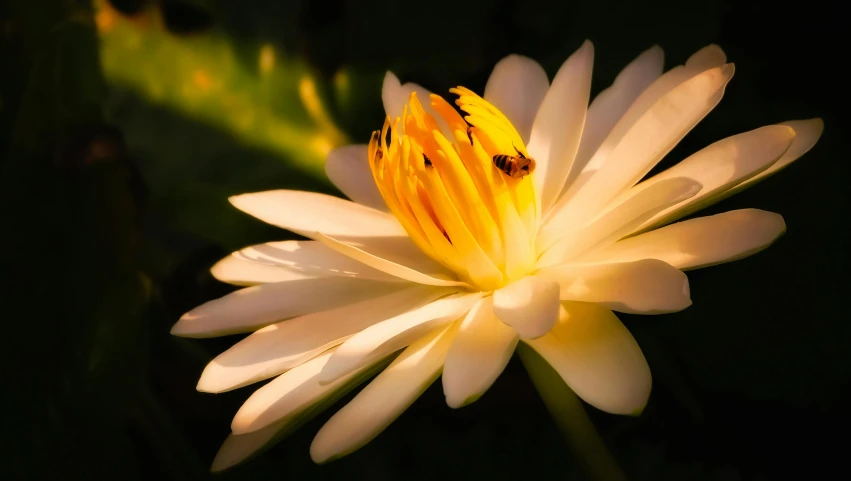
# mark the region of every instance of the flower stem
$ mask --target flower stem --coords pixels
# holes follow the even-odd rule
[[[628,479],[608,449],[586,412],[580,400],[549,364],[528,345],[519,343],[517,352],[534,385],[571,449],[591,479],[601,481],[622,481]]]

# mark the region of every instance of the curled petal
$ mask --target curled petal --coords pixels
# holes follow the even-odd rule
[[[511,327],[524,339],[531,339],[542,336],[551,329],[558,317],[559,295],[559,284],[551,280],[528,276],[495,291],[493,295],[493,310],[499,320]]]

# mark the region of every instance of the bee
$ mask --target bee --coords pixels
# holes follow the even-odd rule
[[[493,162],[496,167],[508,176],[514,179],[520,179],[534,171],[536,163],[534,159],[527,157],[515,147],[516,155],[514,156],[502,154],[493,155]]]

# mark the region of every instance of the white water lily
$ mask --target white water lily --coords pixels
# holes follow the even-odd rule
[[[560,67],[552,83],[536,61],[512,54],[495,65],[482,97],[465,88],[453,89],[462,114],[441,97],[387,73],[381,94],[388,119],[367,145],[348,146],[332,152],[327,161],[327,175],[351,201],[317,193],[281,190],[231,197],[232,204],[252,216],[314,240],[276,242],[248,247],[219,262],[211,271],[219,280],[247,287],[190,311],[173,327],[172,334],[197,338],[256,331],[209,363],[198,384],[199,391],[223,392],[275,377],[249,397],[232,422],[232,432],[213,464],[216,471],[238,463],[377,370],[381,372],[318,432],[309,451],[318,463],[350,453],[377,436],[441,375],[447,404],[455,409],[477,400],[502,372],[520,341],[534,348],[584,401],[611,414],[640,414],[651,390],[651,374],[639,346],[612,311],[643,314],[673,313],[691,305],[686,270],[732,261],[756,253],[776,240],[786,229],[781,215],[749,208],[667,225],[748,186],[788,165],[814,145],[823,130],[820,118],[761,127],[714,143],[647,180],[641,180],[719,101],[735,69],[718,46],[708,46],[663,75],[663,50],[654,46],[635,59],[589,104],[593,48],[588,41]],[[536,160],[532,174],[512,179],[493,164],[494,155],[522,155]]]

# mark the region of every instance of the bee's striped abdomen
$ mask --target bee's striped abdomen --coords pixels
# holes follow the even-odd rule
[[[509,155],[499,154],[493,156],[493,161],[495,166],[502,171],[506,173],[506,175],[510,175],[510,167],[513,157]]]

